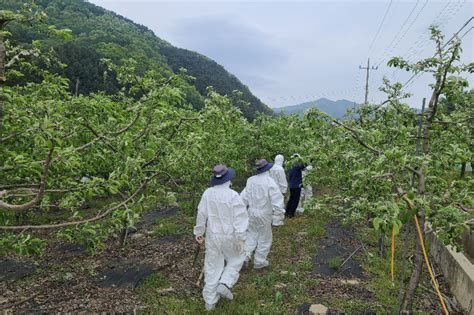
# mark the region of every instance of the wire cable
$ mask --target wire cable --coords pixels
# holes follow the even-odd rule
[[[474,19],[474,16],[471,17],[471,18],[467,20],[461,28],[441,47],[444,48],[450,43],[450,42],[454,40],[459,33],[467,26],[471,23],[470,22]],[[417,80],[423,73],[424,72],[419,72],[421,73],[416,73],[411,76],[405,83],[403,86],[404,87],[408,86],[408,84],[413,84],[413,82]],[[471,31],[474,26],[473,26],[464,33],[459,39],[461,39]]]
[[[456,14],[460,10],[467,0],[463,0],[458,3],[451,1],[441,10],[435,18],[429,25],[436,25],[440,28],[449,22]],[[416,42],[408,50],[404,55],[403,59],[409,60],[415,57],[418,57],[419,55],[426,47],[430,42],[430,37],[426,34],[430,31],[428,27],[420,36]]]
[[[385,50],[379,62],[375,62],[377,67],[381,65],[382,63],[391,52],[393,52],[398,45],[413,25],[416,20],[417,20],[419,16],[426,6],[429,0],[426,0],[424,4],[416,16],[407,29],[399,39],[399,37],[405,27],[418,6],[420,0],[417,0],[417,1],[414,6],[405,20],[397,33],[388,46]]]
[[[369,52],[371,52],[378,37],[385,21],[387,17],[393,2],[393,0],[390,0],[390,2],[386,10],[382,20],[379,26],[375,36],[374,37],[372,41],[370,46],[369,47]]]

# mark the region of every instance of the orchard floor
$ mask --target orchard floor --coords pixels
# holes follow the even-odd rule
[[[203,262],[203,252],[197,256],[197,264],[193,266],[196,248],[192,233],[193,220],[174,208],[158,210],[129,237],[124,248],[112,243],[102,251],[94,255],[88,253],[80,246],[51,240],[45,253],[40,257],[16,257],[0,258],[0,293],[0,310],[6,313],[24,313],[28,314],[78,312],[103,312],[177,314],[194,314],[205,313],[200,288],[196,286]],[[350,227],[344,226],[334,218],[327,218],[328,209],[315,208],[285,222],[285,226],[274,228],[274,240],[269,259],[272,265],[264,270],[243,269],[239,281],[233,290],[235,299],[231,302],[220,300],[213,314],[282,314],[307,313],[310,305],[320,303],[329,307],[331,313],[353,313],[364,314],[393,312],[397,301],[398,287],[393,288],[390,279],[390,258],[380,258],[377,253],[377,235],[365,226]],[[416,313],[441,313],[436,295],[432,292],[425,274],[416,302]],[[397,272],[407,262],[397,255]],[[397,242],[397,253],[401,253],[401,242]]]

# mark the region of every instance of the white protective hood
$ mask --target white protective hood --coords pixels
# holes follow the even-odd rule
[[[275,164],[282,166],[283,166],[284,160],[284,156],[279,154],[280,155],[275,156]]]

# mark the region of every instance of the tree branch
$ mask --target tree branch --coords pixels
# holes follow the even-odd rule
[[[424,154],[429,154],[429,135],[431,128],[433,122],[436,115],[439,98],[444,87],[446,82],[447,75],[452,64],[456,60],[458,50],[455,46],[448,62],[444,66],[443,72],[440,78],[438,78],[429,103],[429,109],[425,126],[423,132],[424,139],[423,144],[423,150]],[[442,58],[442,55],[439,57]]]
[[[152,179],[157,176],[160,172],[156,172],[156,173],[145,179],[138,189],[128,198],[117,205],[109,209],[102,213],[100,213],[95,216],[91,218],[74,221],[54,224],[36,225],[12,226],[0,226],[0,230],[9,231],[21,230],[26,229],[55,229],[75,225],[79,225],[100,220],[106,217],[115,211],[119,209],[127,204],[140,194],[146,187],[150,181]]]
[[[181,117],[179,121],[174,127],[172,133],[168,136],[167,141],[171,141],[174,137],[180,128],[182,124],[186,121],[194,121],[199,119],[197,118],[193,118]],[[162,151],[159,150],[155,155],[153,158],[146,162],[142,165],[142,169],[151,165],[161,156],[162,152]]]
[[[32,128],[21,131],[16,131],[7,136],[0,138],[0,143],[4,142],[13,138],[15,138],[20,135],[24,133],[25,133],[35,130]]]
[[[87,123],[82,124],[93,133],[96,137],[96,139],[99,139],[104,141],[104,142],[112,151],[117,152],[117,150],[110,144],[111,140],[109,139],[105,136],[101,134],[100,134],[95,130]]]
[[[135,116],[132,121],[128,125],[121,129],[117,131],[110,133],[112,135],[119,135],[129,130],[138,120],[141,115],[140,111],[138,109],[137,112]]]
[[[437,120],[433,120],[433,123],[444,124],[456,124],[456,125],[465,123],[466,122],[470,122],[468,121],[474,119],[474,117],[468,117],[468,118],[457,121],[445,121]]]
[[[46,159],[44,163],[43,169],[43,173],[40,180],[39,188],[38,192],[34,198],[29,202],[24,204],[16,205],[6,203],[0,200],[0,209],[15,210],[24,210],[28,209],[32,207],[40,201],[41,201],[45,192],[49,168],[52,157],[54,150],[54,145],[50,150]],[[0,198],[6,194],[5,190],[0,193]]]
[[[410,166],[405,165],[404,168],[409,171],[413,173],[414,174],[419,177],[421,173],[416,169]]]
[[[377,155],[381,155],[384,153],[383,152],[379,150],[374,148],[363,141],[360,137],[359,133],[354,129],[345,125],[346,124],[342,124],[336,120],[333,120],[333,122],[337,125],[342,127],[347,130],[351,132],[353,138],[361,145],[373,153]]]
[[[5,66],[5,68],[9,68],[13,66],[14,64],[20,60],[20,57],[27,57],[31,55],[38,50],[34,49],[32,50],[21,50],[17,55],[13,56]]]

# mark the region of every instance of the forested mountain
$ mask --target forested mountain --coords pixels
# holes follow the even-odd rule
[[[108,93],[116,93],[120,86],[111,73],[104,79],[106,68],[101,62],[101,58],[106,58],[117,64],[126,59],[132,58],[138,62],[137,68],[143,73],[149,70],[155,71],[157,77],[167,78],[172,71],[177,72],[182,68],[187,68],[188,74],[196,78],[191,81],[186,89],[187,99],[197,110],[204,105],[203,96],[207,94],[207,87],[212,85],[219,94],[230,94],[235,90],[240,91],[242,101],[237,104],[247,118],[253,119],[257,112],[272,114],[271,110],[250,92],[250,90],[235,77],[214,61],[195,52],[175,47],[158,37],[148,28],[119,15],[83,0],[37,0],[37,4],[42,7],[47,16],[45,23],[54,25],[58,28],[69,28],[72,32],[72,39],[47,38],[47,34],[33,29],[23,24],[13,23],[9,25],[13,35],[13,40],[20,43],[29,44],[36,39],[42,39],[42,49],[53,48],[62,63],[67,64],[66,68],[56,70],[70,79],[70,90],[75,91],[77,83],[78,93],[87,94],[98,91],[104,91]],[[21,0],[0,0],[0,9],[17,10],[25,2]]]
[[[334,101],[325,98],[321,98],[315,101],[307,102],[295,105],[278,108],[273,110],[277,113],[282,113],[286,115],[296,114],[303,115],[305,111],[311,108],[317,108],[321,111],[326,113],[337,119],[339,118],[343,118],[345,113],[349,108],[354,107],[354,102],[345,99]]]

